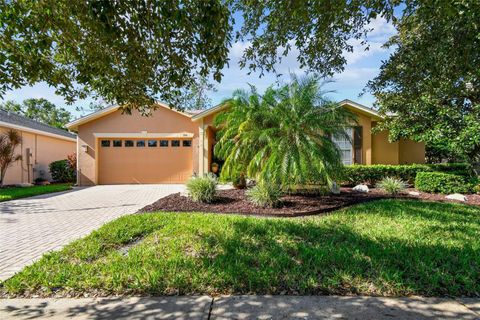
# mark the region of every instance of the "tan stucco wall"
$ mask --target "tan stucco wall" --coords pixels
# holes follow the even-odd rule
[[[372,160],[372,164],[399,164],[399,143],[397,142],[390,143],[388,140],[388,131],[383,131],[372,135],[372,147],[373,151]]]
[[[167,108],[160,107],[149,116],[142,116],[138,111],[132,111],[132,115],[122,114],[121,111],[115,111],[100,118],[84,124],[78,127],[78,141],[79,147],[78,164],[79,178],[78,182],[82,185],[92,185],[98,183],[96,168],[98,168],[97,158],[97,140],[93,133],[132,133],[137,134],[145,131],[148,133],[181,133],[185,132],[193,134],[191,151],[192,153],[193,165],[191,173],[198,172],[198,150],[199,146],[198,131],[198,123],[192,122],[190,118]],[[82,151],[82,145],[88,145],[88,153]],[[134,170],[127,165],[123,170]],[[129,156],[135,157],[134,153]]]
[[[425,163],[425,144],[422,142],[417,142],[410,140],[404,139],[399,140],[399,164],[421,163]]]
[[[54,161],[66,159],[68,155],[76,151],[76,142],[74,141],[46,136],[40,134],[17,130],[22,135],[22,142],[21,146],[17,148],[16,153],[22,155],[22,159],[14,163],[7,171],[4,184],[33,183],[35,178],[40,177],[50,180],[51,176],[48,167],[50,163]],[[27,165],[27,149],[30,148],[30,166]],[[0,127],[0,132],[4,132],[10,129],[5,127]]]

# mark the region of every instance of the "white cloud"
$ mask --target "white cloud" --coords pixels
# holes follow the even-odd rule
[[[353,47],[353,52],[343,52],[348,65],[354,64],[366,58],[379,53],[387,53],[391,50],[382,47],[383,45],[396,31],[393,25],[388,22],[384,18],[380,17],[371,21],[367,28],[373,30],[368,35],[366,44],[362,44],[362,39],[350,39],[347,43]]]

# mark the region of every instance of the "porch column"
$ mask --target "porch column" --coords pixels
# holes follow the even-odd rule
[[[198,155],[199,159],[198,163],[198,167],[199,173],[198,171],[199,176],[203,176],[205,173],[205,163],[204,165],[205,159],[205,136],[204,123],[202,118],[199,124],[199,150]]]
[[[365,158],[365,165],[371,165],[372,163],[372,125],[371,121],[368,121],[368,123],[365,123],[363,129],[363,143]]]

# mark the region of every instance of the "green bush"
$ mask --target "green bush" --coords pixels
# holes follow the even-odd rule
[[[480,194],[480,183],[476,185],[475,185],[473,189],[473,192],[479,194]]]
[[[467,177],[473,176],[473,171],[471,165],[467,164],[458,164],[454,163],[450,164],[423,164],[401,165],[353,165],[344,167],[342,184],[350,185],[365,184],[374,185],[386,177],[394,177],[402,180],[410,184],[414,183],[417,173],[422,172],[439,172],[450,173]]]
[[[407,187],[407,184],[402,180],[397,178],[387,177],[386,177],[376,184],[376,187],[390,194],[394,195],[398,194],[402,191]]]
[[[280,203],[280,199],[282,195],[281,189],[277,186],[273,184],[265,182],[259,182],[256,186],[251,189],[247,191],[247,196],[251,202],[258,206],[265,207],[277,207]]]
[[[201,202],[209,203],[213,202],[215,198],[217,185],[217,179],[213,174],[209,174],[203,177],[193,177],[188,180],[186,184],[186,187],[189,195],[194,201]]]
[[[56,182],[74,182],[76,177],[76,173],[74,168],[71,167],[67,159],[63,160],[60,160],[50,163],[49,168],[50,173],[52,177],[52,180]]]
[[[440,172],[421,172],[417,174],[415,182],[415,187],[419,190],[424,192],[437,193],[447,194],[456,193],[469,193],[471,190],[471,186],[467,180],[464,176]]]

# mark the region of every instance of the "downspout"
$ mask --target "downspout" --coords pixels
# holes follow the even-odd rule
[[[80,178],[79,160],[80,155],[79,150],[79,138],[78,133],[77,131],[76,142],[76,182],[77,186],[80,186],[81,180],[80,182],[81,176]]]

